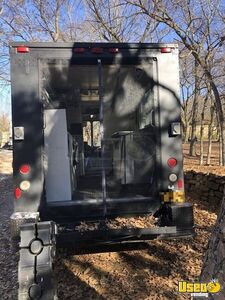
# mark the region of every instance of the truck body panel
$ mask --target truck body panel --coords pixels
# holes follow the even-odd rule
[[[31,188],[21,192],[21,197],[15,201],[15,212],[41,212],[43,219],[60,220],[73,220],[99,218],[108,216],[153,213],[159,208],[162,202],[161,194],[171,191],[183,193],[183,175],[181,134],[173,131],[174,124],[180,125],[179,80],[178,46],[173,44],[55,43],[23,43],[28,52],[19,52],[18,47],[22,43],[11,43],[12,108],[14,135],[14,158],[13,163],[15,188],[20,188],[21,181],[28,180]],[[51,121],[55,124],[52,135],[50,152],[46,151],[47,140],[45,135]],[[53,121],[55,117],[49,118],[46,128],[46,115],[50,116],[53,111],[60,116],[60,112],[65,111],[64,121]],[[21,174],[20,166],[27,163],[31,168],[28,174]],[[19,128],[24,130],[24,138],[17,139],[14,132]],[[176,158],[177,164],[172,168],[168,166],[169,158]],[[178,176],[174,183],[168,179],[171,173]],[[64,145],[60,155],[57,149],[57,142]],[[162,49],[169,49],[168,53],[163,53]],[[102,108],[102,120],[100,114]]]
[[[34,299],[53,300],[57,298],[57,289],[54,281],[53,268],[56,247],[69,247],[79,252],[124,250],[124,246],[132,245],[133,249],[141,242],[158,238],[190,237],[194,236],[193,223],[193,204],[184,202],[184,192],[179,87],[178,46],[174,44],[66,43],[23,43],[15,42],[10,44],[11,66],[13,142],[13,178],[15,195],[14,204],[14,212],[11,217],[11,236],[16,242],[20,239],[20,255],[18,273],[19,288],[18,299]],[[123,218],[113,220],[116,216],[127,217],[144,215],[146,222],[142,228],[137,228],[131,219],[126,223]]]

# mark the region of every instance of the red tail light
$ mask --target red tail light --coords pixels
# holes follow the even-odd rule
[[[75,53],[79,53],[77,54],[81,53],[84,53],[85,52],[85,48],[74,48],[73,51]]]
[[[169,158],[167,162],[169,167],[172,168],[174,168],[177,164],[177,160],[174,158]]]
[[[172,48],[163,47],[165,48],[161,48],[161,53],[171,53],[172,52]]]
[[[16,199],[19,199],[21,196],[21,191],[18,187],[15,189],[15,193],[14,194]]]
[[[183,180],[182,179],[178,179],[177,185],[178,189],[182,189],[183,187]]]
[[[103,48],[95,47],[91,49],[91,52],[95,54],[99,54],[103,53]]]
[[[25,164],[21,166],[20,169],[20,173],[23,174],[28,174],[30,170],[30,166],[27,164]]]
[[[29,51],[29,47],[23,46],[18,46],[16,49],[18,54],[19,53],[29,53],[30,49]]]
[[[110,48],[107,50],[111,53],[118,53],[119,52],[119,48]]]

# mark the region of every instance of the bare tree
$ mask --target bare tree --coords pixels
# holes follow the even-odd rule
[[[170,29],[168,28],[160,28],[160,24],[158,21],[150,20],[149,18],[138,11],[135,5],[131,5],[120,0],[113,1],[105,0],[86,0],[86,7],[88,19],[90,24],[99,35],[100,40],[104,40],[114,42],[150,42],[157,39],[158,43],[169,33]]]
[[[214,95],[216,111],[219,121],[219,126],[223,157],[222,158],[223,166],[225,163],[225,123],[220,92],[217,85],[217,82],[210,67],[211,61],[216,58],[218,48],[222,46],[225,39],[225,28],[221,21],[217,17],[219,12],[223,11],[220,15],[224,15],[224,11],[223,3],[221,0],[196,1],[184,0],[185,1],[175,0],[168,1],[162,0],[152,0],[154,1],[142,0],[134,1],[124,0],[124,4],[129,4],[139,9],[139,12],[153,20],[160,22],[169,27],[176,35],[179,40],[191,53],[203,71],[212,89]]]
[[[215,109],[213,100],[213,96],[211,91],[211,87],[209,87],[209,91],[210,105],[210,117],[208,129],[208,140],[207,157],[206,164],[209,165],[210,165],[211,161],[212,143],[212,131],[214,119],[214,115]]]
[[[0,115],[0,132],[5,132],[3,131],[9,132],[10,130],[10,119],[8,114],[4,112],[1,112]]]
[[[199,74],[199,65],[197,61],[195,59],[194,72],[195,84],[195,88],[193,98],[192,112],[191,123],[191,137],[190,146],[189,155],[194,156],[196,155],[196,148],[195,146],[197,141],[196,132],[197,121],[198,113],[198,109],[200,94],[200,90],[201,80]]]
[[[200,124],[200,165],[203,165],[204,163],[204,122],[206,107],[208,103],[207,104],[209,97],[209,95],[208,92],[204,98],[203,105],[201,113]]]
[[[88,23],[81,12],[84,8],[81,0],[33,0],[29,1],[9,0],[3,2],[2,7],[0,4],[0,45],[1,49],[0,58],[0,84],[4,79],[4,82],[9,82],[9,64],[8,45],[11,40],[29,41],[51,41],[55,42],[62,41],[87,41],[95,39],[97,36],[94,31],[90,31]]]
[[[181,118],[183,130],[183,139],[185,143],[188,142],[189,136],[189,126],[191,121],[190,106],[190,100],[192,99],[194,91],[194,83],[193,68],[193,64],[192,60],[190,56],[190,52],[188,51],[185,48],[181,50],[180,59],[180,76],[181,98]]]
[[[78,13],[80,4],[81,6],[81,1],[75,0],[43,0],[21,1],[8,0],[4,3],[1,16],[0,14],[0,23],[4,31],[3,37],[8,38],[9,41],[15,38],[25,41],[55,41],[53,42],[62,41],[67,41],[75,38],[75,33],[81,29],[80,23],[84,21]]]

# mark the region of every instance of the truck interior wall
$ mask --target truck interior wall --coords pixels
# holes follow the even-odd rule
[[[68,200],[68,201],[72,199],[72,187],[71,168],[70,157],[68,156],[69,150],[66,119],[66,113],[65,109],[51,109],[49,110],[45,110],[44,115],[45,122],[44,135],[44,155],[43,160],[45,172],[45,176],[46,196],[49,202],[55,202],[60,201],[63,199]]]

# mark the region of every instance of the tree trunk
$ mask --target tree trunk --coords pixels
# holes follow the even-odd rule
[[[204,128],[203,121],[201,122],[200,137],[200,165],[203,165],[204,163],[204,151],[203,136]]]
[[[186,125],[184,133],[184,142],[187,143],[188,142],[189,134],[189,127],[190,126]]]
[[[204,118],[206,106],[208,99],[208,93],[204,99],[204,101],[201,115],[200,128],[200,165],[203,165],[204,163],[204,146],[203,142],[204,136],[203,137],[204,133]]]
[[[219,165],[221,166],[225,165],[223,163],[223,142],[221,133],[220,131],[219,146]]]
[[[197,115],[198,109],[199,91],[199,84],[200,84],[198,75],[198,71],[199,65],[196,59],[195,61],[195,91],[193,103],[192,109],[192,113],[191,132],[191,139],[189,153],[190,156],[196,156],[196,143],[197,139],[196,134],[196,129]]]
[[[189,134],[189,123],[187,113],[187,107],[188,103],[185,103],[184,110],[184,127],[183,131],[184,141],[186,143],[188,142]],[[188,102],[188,101],[189,100],[185,101]]]
[[[217,279],[221,286],[221,290],[219,293],[213,294],[213,300],[220,300],[225,299],[225,192],[224,192],[221,206],[219,214],[217,220],[216,224],[210,238],[207,251],[204,259],[203,266],[200,278],[200,282],[207,282],[207,283],[213,279]]]
[[[209,126],[208,131],[208,143],[207,156],[206,165],[210,165],[211,163],[212,146],[212,127]]]
[[[188,101],[190,100],[189,89],[187,89],[187,100],[184,100],[184,98],[185,98],[183,89],[181,89],[182,93],[183,104],[182,105],[183,112],[182,116],[182,120],[183,136],[183,142],[186,143],[188,142],[189,134],[189,128],[188,111]]]
[[[210,108],[210,121],[208,131],[208,143],[207,156],[207,160],[206,164],[209,165],[210,165],[211,161],[211,157],[212,145],[212,129],[213,123],[214,109],[214,105],[212,104]]]
[[[209,80],[215,99],[215,103],[217,118],[219,128],[220,142],[220,150],[221,156],[220,154],[221,161],[220,159],[220,164],[224,166],[225,164],[225,120],[223,112],[222,102],[221,101],[219,92],[215,83],[212,77],[212,75],[209,71],[209,70],[205,68],[205,72]]]
[[[222,139],[221,130],[221,126],[220,126],[221,124],[219,123],[218,116],[217,117],[217,127],[219,139],[219,165],[222,166],[223,166],[223,154],[222,150],[223,152],[222,143]]]

